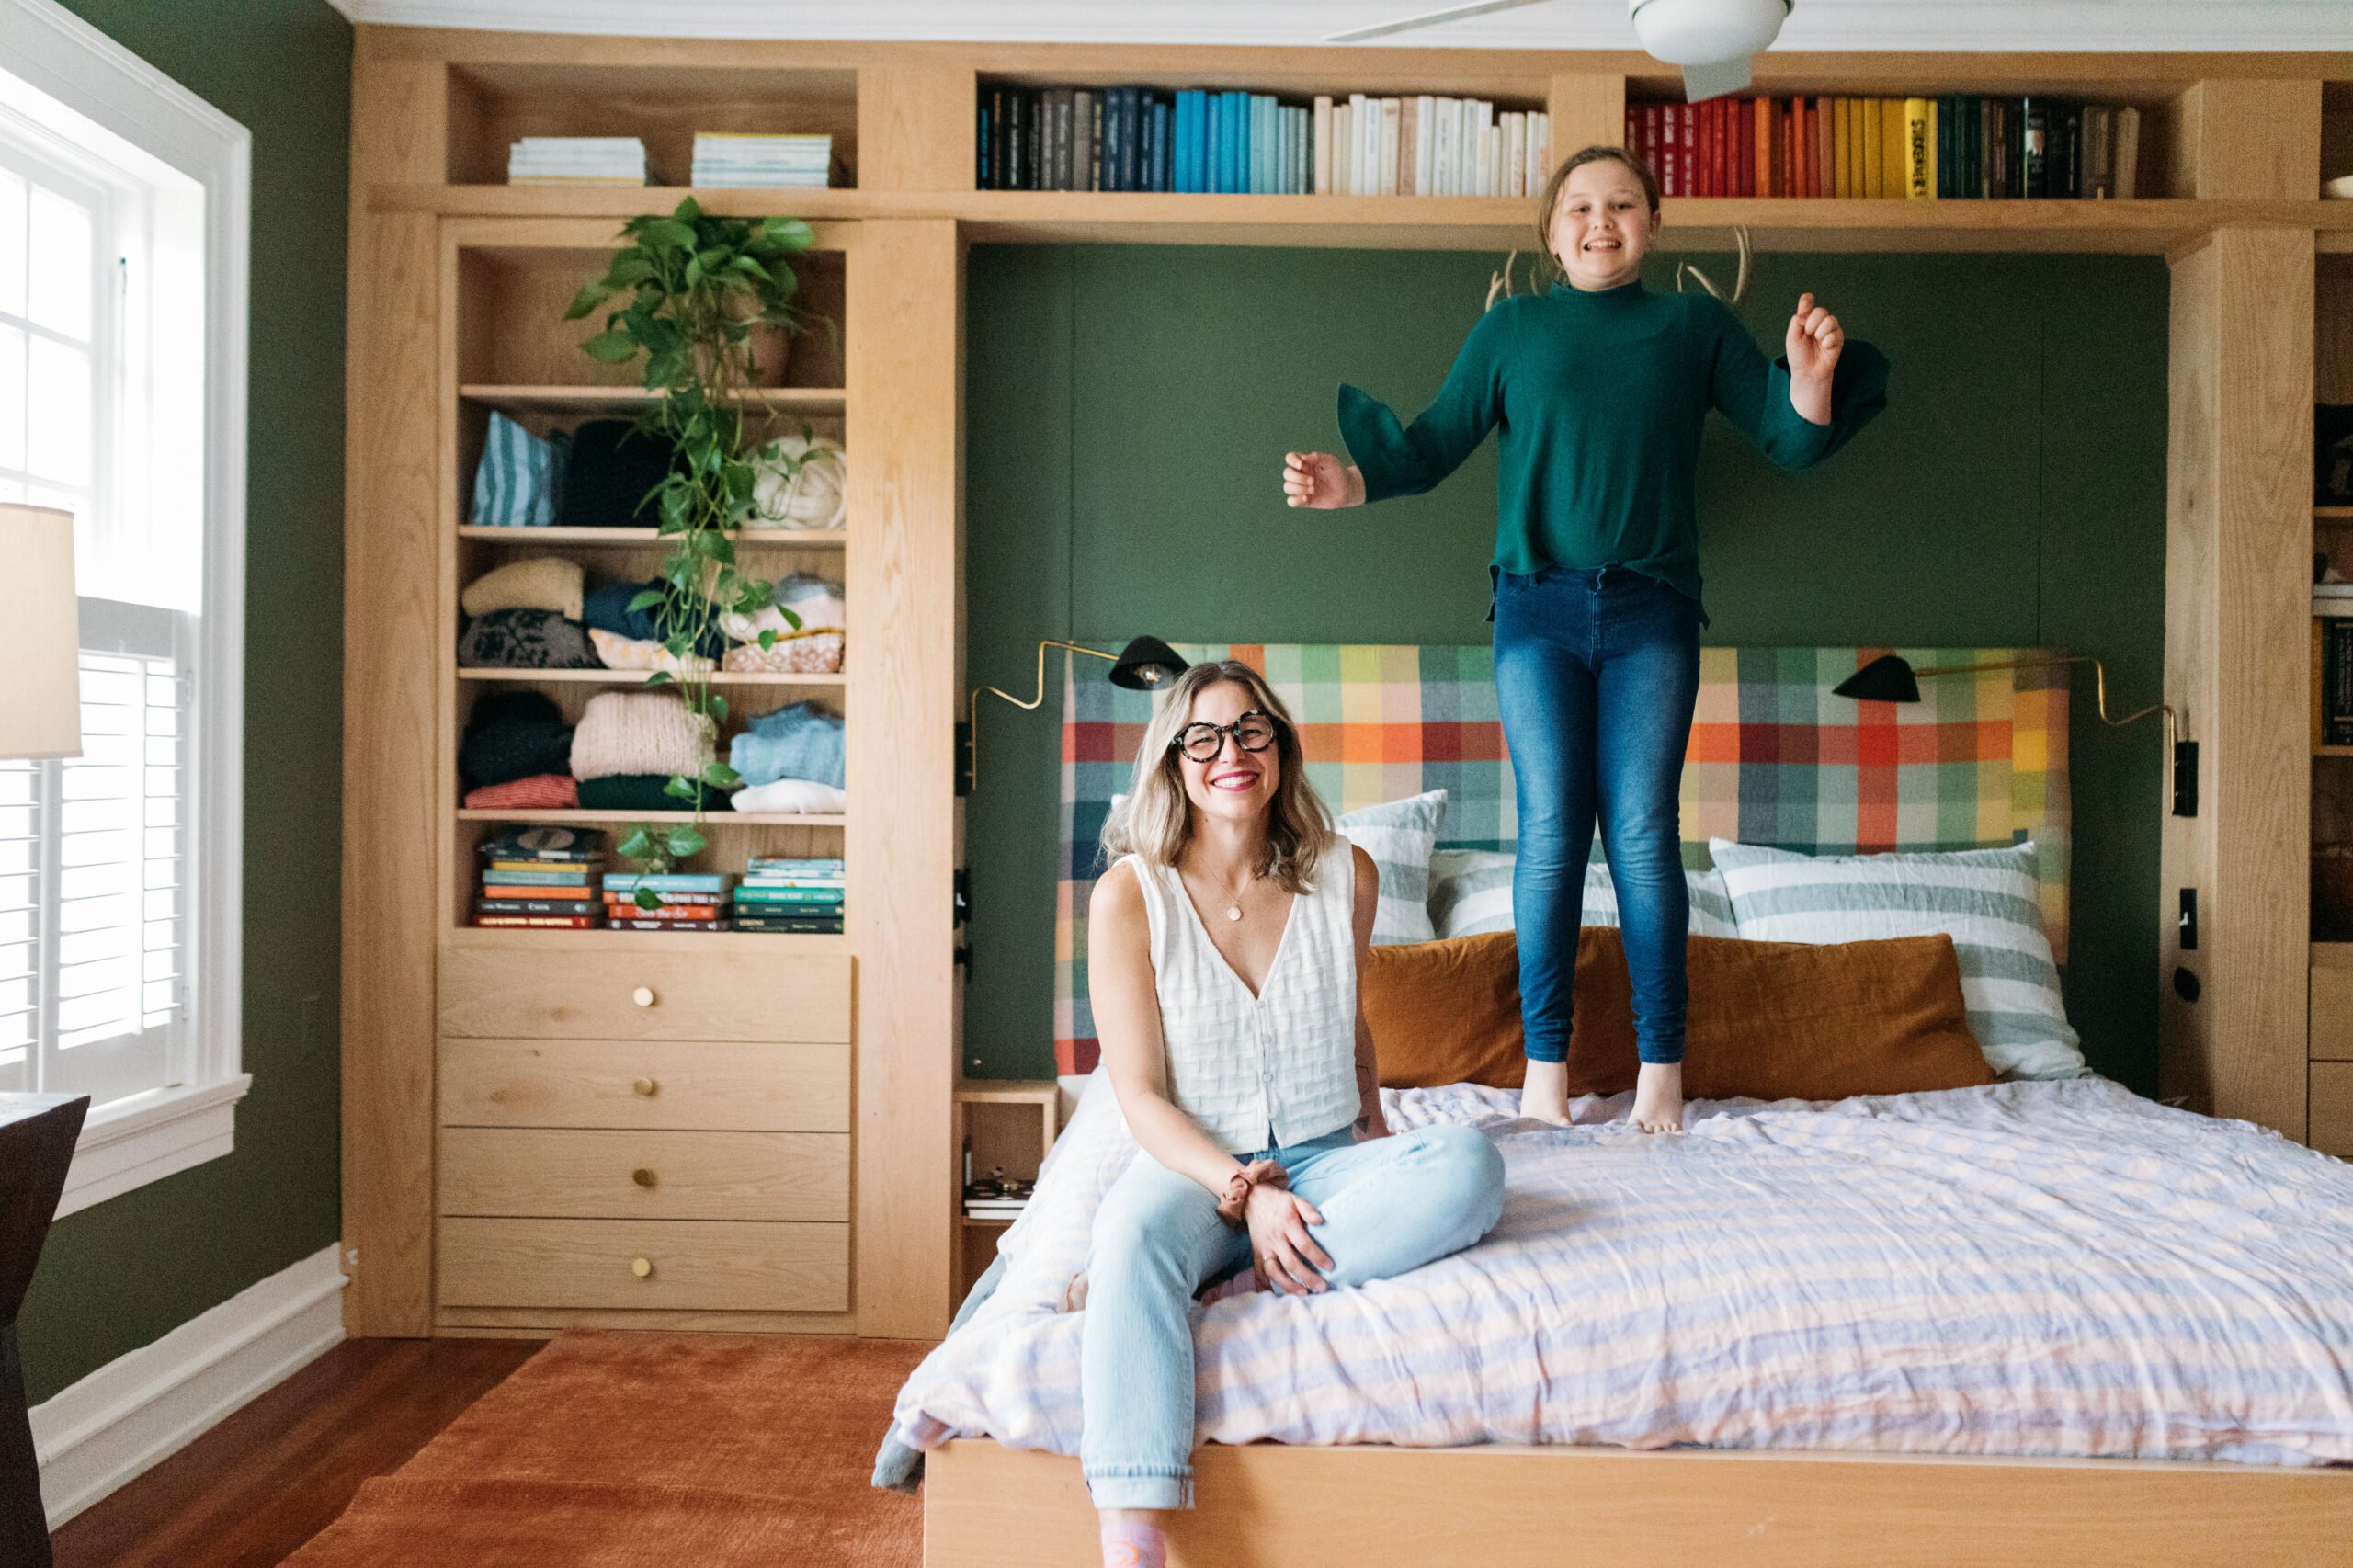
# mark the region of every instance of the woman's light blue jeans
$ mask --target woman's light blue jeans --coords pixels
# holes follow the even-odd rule
[[[1527,1054],[1534,1062],[1564,1062],[1572,1030],[1574,972],[1586,873],[1597,818],[1617,897],[1641,1062],[1669,1064],[1682,1061],[1685,1039],[1688,894],[1679,849],[1679,783],[1698,691],[1700,607],[1669,585],[1624,566],[1551,567],[1531,576],[1497,574],[1494,641],[1495,684],[1516,788],[1518,830],[1513,901]]]
[[[1247,1232],[1225,1225],[1208,1189],[1141,1153],[1104,1198],[1093,1228],[1082,1351],[1083,1469],[1097,1508],[1168,1509],[1192,1506],[1195,1366],[1190,1312],[1196,1290],[1249,1262]],[[1504,1165],[1492,1142],[1473,1128],[1436,1124],[1358,1144],[1348,1128],[1314,1140],[1240,1157],[1277,1159],[1289,1174],[1290,1189],[1315,1206],[1325,1222],[1310,1233],[1335,1262],[1325,1279],[1336,1289],[1403,1274],[1473,1244],[1492,1228],[1502,1211]]]

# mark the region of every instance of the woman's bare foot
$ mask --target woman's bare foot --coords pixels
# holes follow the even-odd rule
[[[1085,1309],[1088,1294],[1088,1276],[1082,1270],[1071,1277],[1064,1287],[1059,1311],[1063,1312],[1076,1312]]]
[[[1681,1063],[1665,1064],[1646,1062],[1640,1064],[1633,1105],[1630,1113],[1630,1122],[1647,1132],[1677,1131],[1682,1131],[1684,1108]]]
[[[1565,1062],[1545,1062],[1530,1059],[1527,1062],[1519,1115],[1565,1127],[1570,1121],[1566,1092],[1567,1079]]]

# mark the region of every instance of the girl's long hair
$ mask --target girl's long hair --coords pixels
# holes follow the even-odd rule
[[[1264,851],[1256,871],[1293,893],[1307,893],[1335,835],[1330,813],[1308,780],[1299,733],[1284,705],[1258,672],[1237,661],[1194,665],[1163,695],[1141,742],[1128,794],[1107,819],[1101,844],[1111,858],[1132,853],[1153,866],[1174,867],[1190,836],[1192,808],[1185,790],[1181,759],[1172,744],[1201,691],[1223,682],[1243,686],[1250,694],[1250,705],[1275,718],[1279,779],[1271,802]]]

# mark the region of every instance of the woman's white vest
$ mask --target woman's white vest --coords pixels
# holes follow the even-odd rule
[[[1213,946],[1175,868],[1154,868],[1135,855],[1125,856],[1143,891],[1170,1096],[1225,1152],[1238,1155],[1315,1139],[1347,1125],[1360,1111],[1354,1070],[1357,983],[1353,925],[1355,884],[1353,857],[1347,839],[1337,837],[1319,866],[1316,888],[1295,898],[1275,957],[1256,998]]]

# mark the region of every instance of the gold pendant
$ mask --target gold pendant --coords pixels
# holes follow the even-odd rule
[[[1229,922],[1239,922],[1243,916],[1243,912],[1238,903],[1230,905],[1225,913]]]

